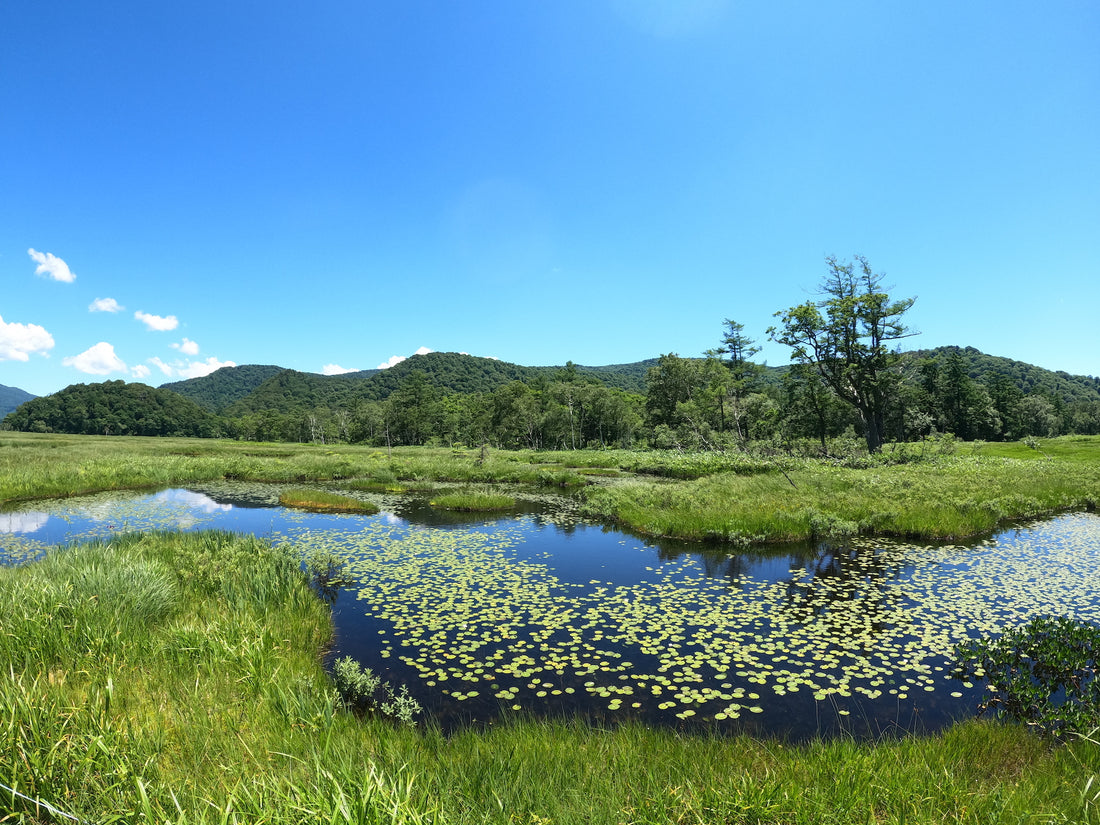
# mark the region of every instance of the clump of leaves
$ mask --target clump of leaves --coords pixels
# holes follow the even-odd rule
[[[978,706],[981,712],[993,708],[1001,714],[1040,728],[1052,734],[1084,733],[1095,728],[1100,717],[1100,682],[1096,679],[1100,655],[1100,625],[1061,617],[1039,617],[1018,628],[1006,630],[999,638],[974,640],[959,646],[956,652],[960,662],[957,679],[983,678],[989,682],[990,696]]]
[[[366,712],[384,716],[409,726],[415,725],[415,716],[423,712],[420,704],[408,694],[407,687],[403,686],[397,691],[368,668],[364,668],[351,657],[343,657],[334,663],[333,676],[336,686],[346,704]]]

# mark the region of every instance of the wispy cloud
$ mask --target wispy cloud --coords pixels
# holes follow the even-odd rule
[[[105,375],[115,372],[127,372],[127,366],[116,354],[112,345],[106,342],[100,342],[79,355],[64,358],[62,362],[65,366],[70,366],[84,373],[95,375]]]
[[[141,380],[147,377],[151,374],[150,368],[144,364],[140,364],[131,369],[131,376],[136,379]]]
[[[322,370],[322,374],[327,376],[343,374],[360,371],[358,368],[346,368],[336,364],[325,364]]]
[[[76,277],[64,260],[50,253],[41,253],[32,248],[28,248],[28,255],[38,265],[35,271],[35,275],[43,275],[57,281],[69,283],[75,281]]]
[[[222,367],[229,366],[237,366],[236,362],[228,360],[224,362],[212,356],[203,361],[185,360],[181,359],[168,363],[157,357],[147,358],[147,363],[151,364],[161,371],[165,376],[185,379],[190,378],[202,377],[209,374]]]
[[[166,376],[171,376],[174,374],[174,370],[173,366],[165,362],[158,357],[149,358],[147,361],[155,366]]]
[[[177,369],[177,374],[184,378],[193,378],[205,376],[223,367],[230,367],[237,366],[236,362],[230,361],[220,361],[216,358],[212,356],[203,361],[190,361],[183,367]]]
[[[0,360],[28,361],[31,353],[39,352],[44,354],[54,346],[55,342],[51,335],[41,326],[35,324],[5,323],[0,316]]]
[[[200,349],[197,343],[185,337],[180,343],[174,343],[169,346],[178,350],[186,355],[197,355]]]
[[[134,315],[135,319],[145,324],[149,330],[160,331],[169,331],[173,330],[178,326],[179,322],[176,316],[172,315],[165,317],[149,314],[142,311],[137,311]]]
[[[103,312],[116,313],[125,309],[113,298],[107,298],[96,298],[89,306],[89,312]]]
[[[387,369],[406,360],[408,356],[395,356],[390,357],[387,361],[378,365],[377,369]],[[434,350],[433,350],[423,346],[417,349],[414,355],[422,355],[434,352]]]

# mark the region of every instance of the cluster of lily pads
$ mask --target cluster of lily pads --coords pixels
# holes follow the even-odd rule
[[[849,713],[846,699],[900,701],[947,688],[955,698],[972,685],[952,682],[950,658],[957,645],[976,634],[988,634],[1033,615],[1064,611],[1069,604],[1085,618],[1100,619],[1097,600],[1100,518],[1080,514],[974,546],[917,546],[882,540],[862,540],[826,552],[829,565],[796,567],[782,580],[712,578],[691,555],[648,567],[645,581],[630,583],[561,580],[549,566],[519,552],[530,524],[510,520],[497,528],[433,530],[375,521],[354,532],[305,530],[292,537],[295,543],[321,547],[346,557],[365,610],[387,627],[379,633],[380,656],[399,660],[429,688],[458,701],[494,699],[504,709],[531,710],[583,696],[611,711],[645,708],[682,719],[695,716],[720,722],[759,712],[778,698],[800,693]]]

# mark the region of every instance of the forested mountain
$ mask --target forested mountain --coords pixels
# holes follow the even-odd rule
[[[234,417],[257,412],[286,412],[323,407],[343,407],[353,402],[353,394],[370,380],[355,373],[327,376],[284,369],[263,381],[253,391],[224,408],[226,416]]]
[[[111,435],[175,436],[209,437],[221,434],[219,422],[215,416],[192,401],[171,391],[119,380],[100,383],[72,385],[56,393],[26,402],[4,419],[4,426],[21,431]]]
[[[1061,398],[1064,402],[1093,401],[1100,398],[1100,377],[1070,375],[1063,371],[1054,372],[1023,362],[997,356],[987,355],[972,347],[947,346],[928,350],[916,350],[906,354],[910,358],[918,361],[929,358],[942,361],[957,353],[961,358],[971,379],[985,383],[993,376],[998,375],[1006,378],[1025,395],[1041,393],[1051,397]]]
[[[205,376],[161,385],[161,389],[167,389],[189,398],[210,411],[220,412],[233,403],[250,394],[265,381],[283,371],[283,367],[258,365],[223,367]]]
[[[32,400],[35,396],[21,389],[0,384],[0,420],[2,418],[26,401]]]

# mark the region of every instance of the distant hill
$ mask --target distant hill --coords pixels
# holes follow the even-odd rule
[[[90,384],[74,384],[56,393],[26,402],[5,417],[4,423],[16,431],[57,432],[80,434],[206,437],[219,434],[219,421],[214,415],[191,400],[169,390],[119,380]]]
[[[532,384],[554,380],[567,369],[563,366],[529,367],[494,359],[449,352],[434,352],[412,356],[385,370],[367,370],[328,376],[275,367],[225,367],[207,376],[163,385],[198,402],[208,409],[233,417],[262,412],[285,412],[326,407],[334,409],[352,407],[357,400],[380,401],[392,394],[411,373],[420,372],[427,376],[429,383],[440,392],[462,394],[491,392],[514,381]],[[598,367],[574,366],[578,379],[598,381],[606,386],[640,394],[645,393],[645,375],[656,359],[641,362]]]
[[[25,402],[33,399],[37,396],[35,396],[21,389],[0,384],[0,420]]]
[[[265,381],[282,372],[284,368],[276,366],[252,365],[223,367],[205,376],[161,385],[161,389],[170,390],[190,399],[210,411],[219,412],[252,392]]]
[[[997,374],[1005,376],[1025,395],[1039,393],[1059,398],[1068,403],[1078,401],[1095,401],[1100,399],[1100,377],[1072,375],[1063,371],[1051,371],[1028,363],[997,356],[988,355],[972,347],[946,346],[927,350],[917,350],[904,353],[906,357],[919,361],[925,359],[945,360],[953,353],[959,353],[967,365],[968,373],[971,379],[984,382],[989,376]]]

